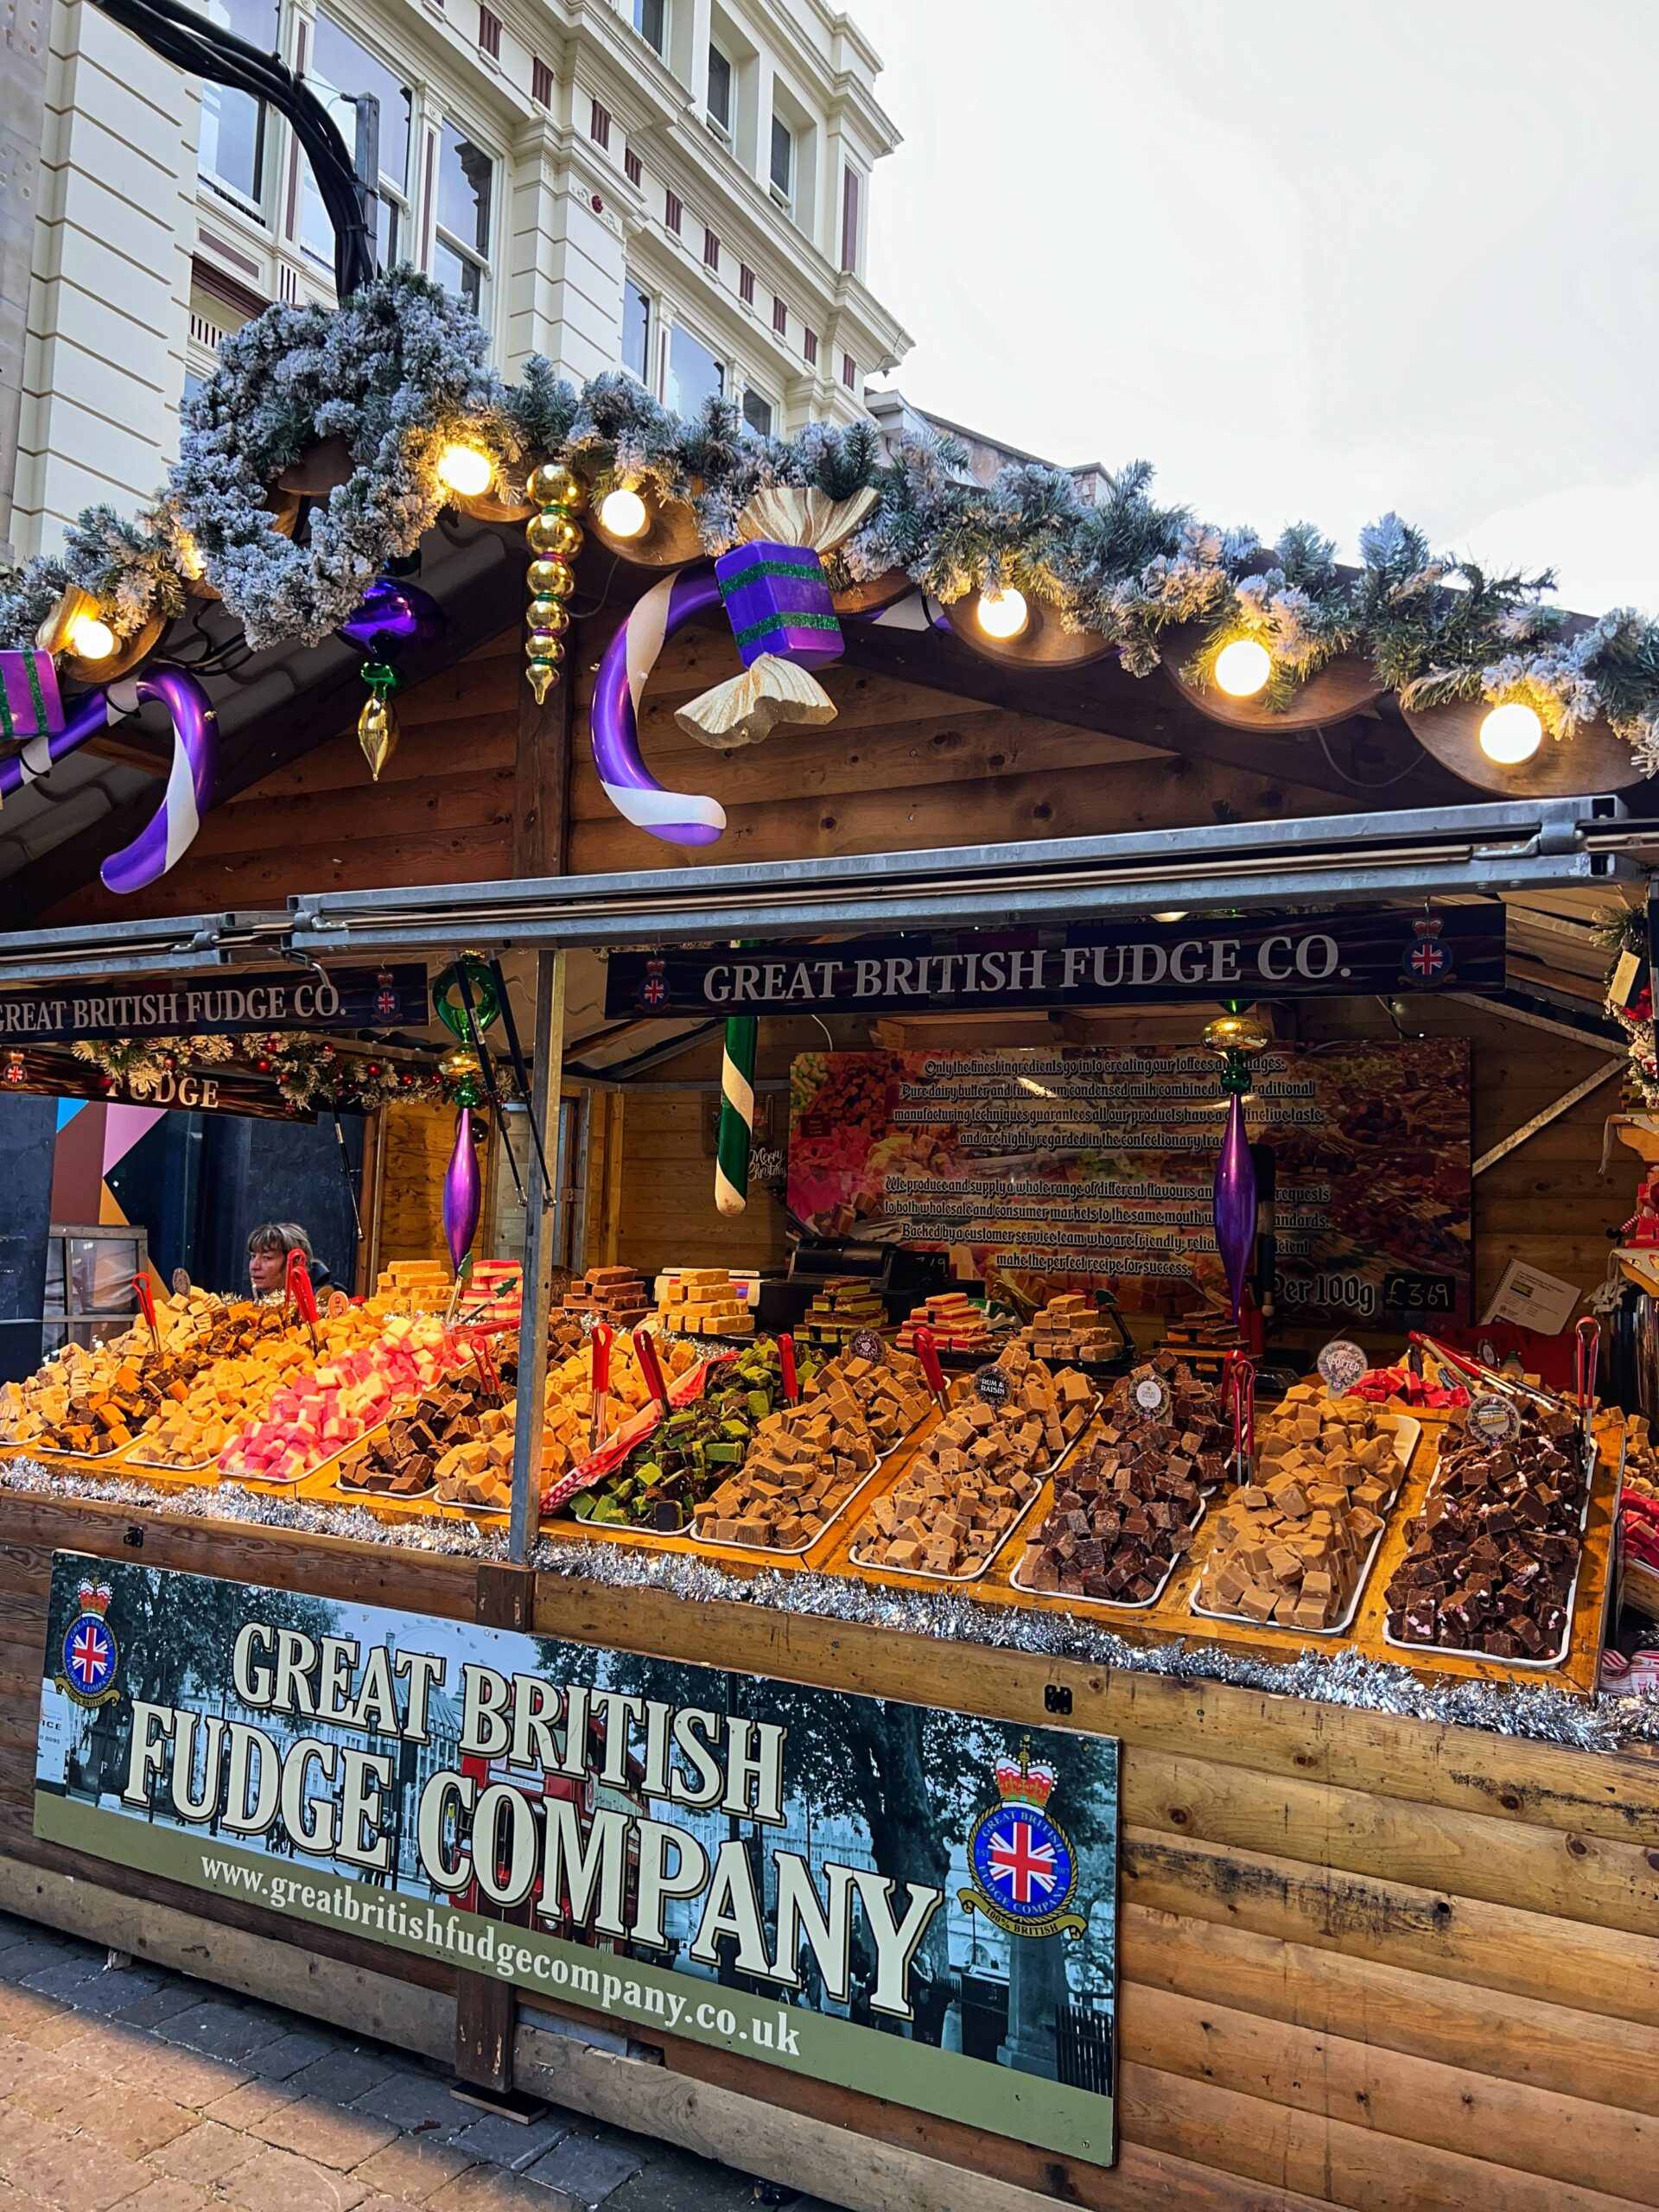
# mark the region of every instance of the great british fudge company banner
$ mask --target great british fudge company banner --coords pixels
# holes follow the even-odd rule
[[[1420,909],[1137,923],[1116,927],[949,932],[879,938],[613,955],[607,967],[607,1014],[613,1018],[741,1013],[910,1013],[1081,1007],[1139,1001],[1282,999],[1502,987],[1505,980],[1504,918],[1497,904],[1432,913]]]
[[[792,1211],[820,1236],[880,1237],[953,1253],[957,1272],[1011,1275],[1038,1293],[1085,1285],[1111,1287],[1127,1311],[1168,1311],[1191,1304],[1195,1286],[1221,1299],[1225,1285],[1213,1235],[1211,1185],[1225,1111],[1215,1056],[1206,1051],[817,1052],[797,1057],[791,1068],[788,1201]],[[1251,1141],[1271,1150],[1274,1167],[1275,1302],[1283,1320],[1341,1325],[1376,1320],[1391,1310],[1468,1319],[1471,1218],[1468,1046],[1464,1040],[1435,1039],[1316,1048],[1276,1046],[1257,1058],[1247,1114]]]
[[[1103,2165],[1112,2161],[1118,1756],[1115,1742],[753,1678],[559,1641],[115,1561],[59,1554],[54,1562],[35,1777],[35,1833],[48,1842],[560,1998],[644,2040],[672,2034]]]

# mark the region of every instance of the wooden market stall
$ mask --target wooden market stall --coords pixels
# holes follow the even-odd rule
[[[110,889],[95,867],[143,827],[166,758],[143,734],[89,739],[111,809],[6,878],[0,1011],[31,995],[423,963],[426,981],[474,949],[500,958],[530,1066],[524,1097],[550,1162],[509,1205],[497,1154],[488,1218],[524,1236],[510,1510],[344,1487],[337,1453],[274,1476],[151,1467],[20,1435],[0,1465],[0,1904],[453,2064],[468,2083],[539,2094],[862,2212],[1016,2212],[1016,2207],[1212,2207],[1215,2212],[1609,2212],[1659,2202],[1659,1741],[1650,1701],[1602,1689],[1603,1647],[1617,1618],[1620,1465],[1641,1442],[1604,1370],[1599,1442],[1558,1660],[1390,1640],[1390,1599],[1457,1411],[1399,1400],[1423,1433],[1360,1587],[1351,1627],[1211,1622],[1191,1606],[1219,1512],[1151,1599],[1122,1611],[1020,1588],[1015,1544],[960,1585],[860,1565],[852,1519],[830,1516],[791,1556],[744,1540],[543,1514],[552,1273],[755,1272],[831,1236],[787,1184],[756,1174],[741,1211],[715,1210],[729,1006],[676,997],[675,960],[905,944],[1070,953],[1317,929],[1351,987],[1305,990],[1281,961],[1274,988],[1065,993],[965,1011],[948,988],[758,1013],[753,1140],[799,1147],[797,1068],[810,1058],[1027,1054],[1107,1068],[1195,1053],[1206,1023],[1253,999],[1268,1049],[1299,1073],[1368,1054],[1413,1074],[1351,1096],[1360,1172],[1416,1144],[1389,1124],[1398,1089],[1433,1090],[1446,1173],[1378,1199],[1441,1255],[1389,1263],[1466,1332],[1480,1327],[1510,1264],[1592,1293],[1637,1215],[1642,1161],[1601,1141],[1632,1043],[1652,1049],[1634,976],[1609,998],[1610,926],[1627,949],[1646,919],[1658,837],[1611,724],[1504,772],[1475,760],[1480,698],[1408,713],[1355,648],[1287,683],[1286,697],[1228,704],[1195,672],[1214,640],[1170,644],[1160,671],[1033,586],[1023,631],[978,633],[965,592],[948,605],[912,576],[835,573],[844,652],[817,673],[834,717],[712,750],[691,734],[709,688],[747,681],[732,626],[702,569],[689,505],[642,482],[645,540],[596,539],[576,561],[573,495],[537,508],[522,473],[427,532],[432,621],[408,649],[398,748],[365,781],[360,681],[330,646],[275,647],[211,674],[225,719],[215,800],[168,866],[136,889]],[[448,1102],[376,1100],[360,1286],[435,1256],[461,1145],[448,1148]],[[709,1783],[667,1878],[652,1809],[692,1795],[652,1711],[705,1723],[704,1753],[849,1729],[868,1757],[761,1782]],[[1294,1376],[1333,1332],[1357,1338],[1373,1369],[1403,1353],[1414,1308],[1313,1295],[1257,1347]],[[267,1737],[301,1760],[263,1827],[226,1793],[213,1745],[276,1710],[341,1730]],[[537,701],[524,679],[516,534],[532,513],[572,568],[531,631],[575,679]],[[469,1687],[423,1736],[410,1707],[365,1711],[375,1653],[445,1655]],[[388,1760],[385,1805],[329,1833],[324,1764],[357,1732]],[[122,1692],[158,1620],[199,1599],[219,1640]],[[492,1668],[551,1694],[539,1737],[485,1726]],[[853,1494],[862,1511],[906,1477],[942,1411],[930,1402]],[[1192,1302],[1124,1301],[1133,1350],[1102,1385],[1153,1360]],[[901,1880],[933,1920],[883,1984]],[[710,1940],[690,1905],[697,1855],[727,1885]],[[646,818],[682,804],[714,850],[664,842]],[[626,700],[636,761],[590,744]],[[586,1857],[518,1880],[518,1841]],[[1201,1212],[1224,1101],[1206,1077]],[[212,1848],[188,1852],[200,1752]],[[791,1851],[820,1880],[808,1913],[779,1869]],[[1047,1853],[1003,1885],[973,1854]],[[1116,1418],[1099,1404],[1066,1441],[1081,1452]],[[1058,1497],[1051,1471],[1028,1500],[1027,1534]]]

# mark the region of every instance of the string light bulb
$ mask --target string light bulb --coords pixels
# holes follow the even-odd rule
[[[1165,910],[1151,912],[1150,918],[1155,923],[1173,925],[1185,919],[1188,910]]]
[[[444,487],[461,497],[477,497],[487,491],[493,475],[493,466],[488,454],[478,448],[453,442],[443,448],[437,461],[435,473]]]
[[[99,615],[84,612],[76,615],[70,624],[67,641],[69,652],[82,660],[94,663],[107,659],[115,652],[116,641],[112,627]]]
[[[1217,653],[1214,666],[1214,679],[1217,687],[1230,696],[1243,699],[1255,696],[1265,689],[1272,675],[1272,658],[1267,649],[1256,639],[1241,638],[1230,641]]]
[[[981,591],[976,608],[976,619],[981,629],[992,639],[1005,640],[1017,637],[1027,628],[1030,614],[1025,595],[1015,588]]]
[[[631,540],[642,535],[647,527],[649,517],[645,503],[637,492],[625,487],[618,487],[607,494],[601,505],[600,519],[601,525],[609,535],[623,540]]]
[[[1522,702],[1512,701],[1494,707],[1484,718],[1478,731],[1480,751],[1496,765],[1517,766],[1530,759],[1539,750],[1544,734],[1542,721],[1535,709]]]

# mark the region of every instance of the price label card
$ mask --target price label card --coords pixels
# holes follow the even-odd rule
[[[1326,1344],[1317,1356],[1316,1366],[1332,1397],[1341,1397],[1352,1389],[1368,1370],[1369,1360],[1363,1350],[1351,1340],[1335,1339]]]
[[[171,1276],[171,1287],[175,1296],[183,1297],[188,1294],[193,1286],[189,1273],[181,1266],[174,1270]]]
[[[974,1387],[976,1394],[984,1402],[995,1408],[1000,1408],[1008,1402],[1012,1393],[1011,1380],[1005,1370],[993,1364],[979,1370],[974,1377]]]
[[[1135,1379],[1132,1394],[1134,1403],[1143,1419],[1149,1422],[1162,1421],[1168,1414],[1172,1398],[1166,1382],[1155,1372],[1148,1371]]]
[[[1395,1311],[1448,1313],[1454,1312],[1456,1305],[1456,1283],[1450,1276],[1404,1272],[1386,1274],[1381,1288],[1383,1307]]]
[[[1510,1400],[1493,1391],[1474,1395],[1468,1408],[1468,1427],[1485,1444],[1498,1445],[1514,1440],[1521,1433],[1521,1418],[1517,1408]]]
[[[351,1301],[348,1294],[336,1287],[329,1293],[323,1311],[327,1318],[338,1318],[350,1310]]]
[[[878,1332],[866,1328],[855,1332],[849,1339],[849,1348],[854,1357],[873,1363],[880,1363],[885,1356],[886,1344]]]

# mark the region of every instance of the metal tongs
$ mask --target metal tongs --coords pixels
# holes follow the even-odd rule
[[[594,1321],[589,1339],[591,1354],[591,1406],[589,1442],[590,1453],[598,1452],[604,1440],[607,1425],[610,1382],[610,1355],[613,1336],[613,1327],[603,1320]]]
[[[1411,1332],[1408,1343],[1430,1355],[1444,1370],[1450,1368],[1491,1389],[1513,1399],[1522,1399],[1558,1411],[1576,1411],[1569,1401],[1541,1387],[1502,1374],[1467,1355],[1456,1351],[1422,1332]]]
[[[1243,1485],[1254,1481],[1255,1455],[1255,1363],[1243,1351],[1230,1350],[1224,1357],[1223,1404],[1231,1411],[1234,1424],[1236,1479]]]

